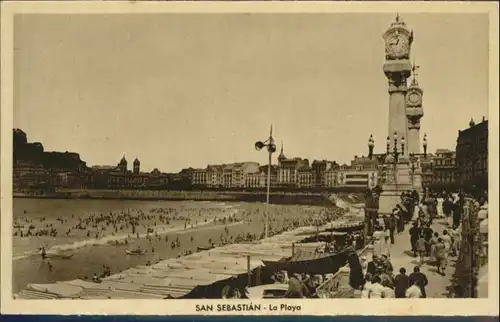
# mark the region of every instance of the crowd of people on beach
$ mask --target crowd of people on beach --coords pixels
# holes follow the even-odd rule
[[[446,191],[435,193],[425,193],[421,199],[415,190],[402,193],[400,202],[391,214],[381,217],[368,213],[374,229],[373,234],[374,241],[372,261],[368,262],[363,257],[361,260],[364,271],[364,283],[362,287],[362,297],[369,298],[426,298],[427,277],[421,270],[422,266],[429,265],[435,266],[438,274],[445,276],[449,258],[459,256],[461,241],[461,222],[464,215],[465,197],[471,198],[483,209],[487,209],[486,196],[477,196],[467,195],[462,192],[451,193]],[[410,227],[408,232],[409,236],[409,248],[414,257],[418,258],[418,265],[413,267],[413,271],[408,277],[406,267],[399,268],[399,274],[395,275],[391,260],[391,246],[395,244],[395,235],[403,233],[406,227]],[[444,222],[445,228],[438,230],[433,223],[437,219]],[[373,198],[379,197],[374,193]]]
[[[77,237],[77,240],[88,240],[90,245],[108,244],[114,246],[127,246],[129,253],[140,255],[154,253],[154,258],[148,256],[147,266],[152,265],[173,256],[177,258],[212,248],[237,243],[254,242],[265,238],[266,209],[260,204],[248,204],[243,207],[206,205],[191,207],[180,207],[132,208],[101,213],[91,212],[84,214],[70,214],[66,217],[51,218],[47,216],[39,218],[25,210],[23,216],[16,217],[14,225],[16,238],[25,238],[35,236],[43,236],[62,237],[64,241],[69,237]],[[273,205],[268,217],[268,238],[299,227],[323,224],[334,217],[339,217],[346,211],[339,208],[319,211],[324,208],[301,206],[285,206]],[[71,249],[62,250],[52,249],[45,239],[34,239],[39,242],[36,253],[42,253],[42,260],[47,263],[43,267],[49,267],[49,272],[53,271],[54,260],[60,258],[56,255],[72,254]],[[219,227],[222,231],[219,238],[213,236],[207,237],[193,229],[187,241],[179,239],[179,234],[175,232],[170,233],[168,228],[189,229],[200,227],[202,224],[210,229],[211,225]],[[97,282],[109,275],[112,268],[106,266],[101,272],[91,273],[80,278]],[[232,229],[231,226],[245,223],[252,227],[243,233],[240,229]],[[176,255],[163,254],[165,242],[171,250],[178,250]],[[107,237],[103,243],[96,243],[103,237]],[[205,243],[206,247],[199,246]]]
[[[45,236],[85,237],[97,239],[108,235],[115,236],[122,234],[126,234],[129,238],[133,235],[138,235],[140,230],[147,233],[152,232],[160,227],[166,228],[175,222],[177,223],[182,222],[185,229],[193,228],[202,222],[207,222],[209,217],[215,217],[214,222],[219,219],[217,215],[229,213],[229,209],[210,207],[189,207],[181,208],[163,207],[163,208],[151,208],[147,214],[143,209],[137,208],[129,208],[125,210],[113,211],[106,213],[98,213],[92,212],[82,215],[70,214],[71,218],[68,226],[69,215],[67,219],[59,217],[54,221],[45,216],[38,219],[33,219],[24,210],[24,216],[16,218],[14,224],[14,236],[20,237]],[[230,216],[223,216],[220,220],[231,222],[235,218]]]

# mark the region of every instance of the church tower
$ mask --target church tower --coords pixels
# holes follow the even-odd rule
[[[135,174],[139,174],[140,172],[140,160],[139,162],[138,158],[135,158],[134,162],[133,163],[133,173]]]
[[[127,172],[127,164],[128,164],[124,154],[118,165],[118,168],[123,172]]]
[[[394,142],[393,138],[395,133],[398,140],[398,146],[400,141],[406,140],[408,136],[408,131],[406,109],[407,79],[411,76],[412,66],[409,60],[412,41],[413,43],[413,32],[408,29],[398,14],[393,22],[383,35],[385,46],[385,62],[383,66],[383,71],[388,80],[389,104],[389,113],[388,142],[390,151],[394,150]],[[408,149],[403,152],[407,155]],[[400,150],[400,145],[396,148]]]
[[[280,153],[278,157],[278,163],[280,166],[285,159],[286,161],[286,158],[283,151],[283,140],[281,143],[281,149]]]

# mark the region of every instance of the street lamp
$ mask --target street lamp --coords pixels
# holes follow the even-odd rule
[[[391,138],[388,136],[386,140],[386,154],[374,154],[373,151],[375,144],[375,142],[372,135],[370,135],[368,142],[369,153],[369,157],[371,160],[374,156],[381,157],[385,160],[390,154],[394,159],[394,163],[398,163],[398,156],[404,154],[405,146],[406,142],[404,136],[401,137],[399,141],[401,146],[400,150],[398,150],[398,133],[394,131],[393,138],[394,143],[392,152],[391,150],[390,152]]]
[[[255,150],[259,151],[266,146],[269,154],[267,181],[266,207],[265,224],[265,238],[269,237],[268,236],[269,211],[270,189],[271,168],[272,162],[272,153],[276,152],[276,146],[273,139],[272,134],[272,126],[271,124],[269,137],[265,142],[257,141],[255,144]]]
[[[424,133],[423,143],[424,155],[425,160],[427,157],[427,137],[426,133]]]

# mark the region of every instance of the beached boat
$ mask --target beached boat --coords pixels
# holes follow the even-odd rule
[[[353,251],[352,247],[348,247],[336,253],[317,253],[313,251],[304,251],[298,250],[292,257],[277,261],[267,261],[263,260],[263,263],[272,271],[278,271],[283,270],[295,273],[320,274],[328,274],[337,272],[339,268],[345,265],[349,258],[349,254]]]
[[[147,250],[142,249],[139,249],[135,250],[125,250],[126,254],[129,255],[143,255],[147,253]]]
[[[364,228],[364,222],[362,221],[352,221],[348,222],[344,222],[333,224],[325,225],[322,230],[329,232],[342,232],[351,233],[363,230]]]
[[[208,247],[197,247],[197,251],[205,251],[215,248],[211,246]]]

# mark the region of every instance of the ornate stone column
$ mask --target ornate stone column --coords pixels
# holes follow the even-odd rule
[[[409,60],[410,53],[413,40],[413,32],[408,29],[405,24],[398,15],[394,21],[383,35],[385,43],[385,62],[383,66],[383,71],[388,80],[389,86],[388,90],[389,94],[388,150],[388,154],[384,161],[385,182],[382,186],[383,191],[380,196],[379,207],[379,214],[390,214],[400,201],[401,192],[413,189],[410,171],[410,161],[408,157],[408,143],[404,148],[401,146],[394,146],[394,144],[400,145],[403,141],[408,141],[409,129],[407,111],[407,80],[410,76],[412,71],[412,65]],[[396,131],[396,140],[392,140]],[[398,153],[397,158],[394,154],[395,150]]]

